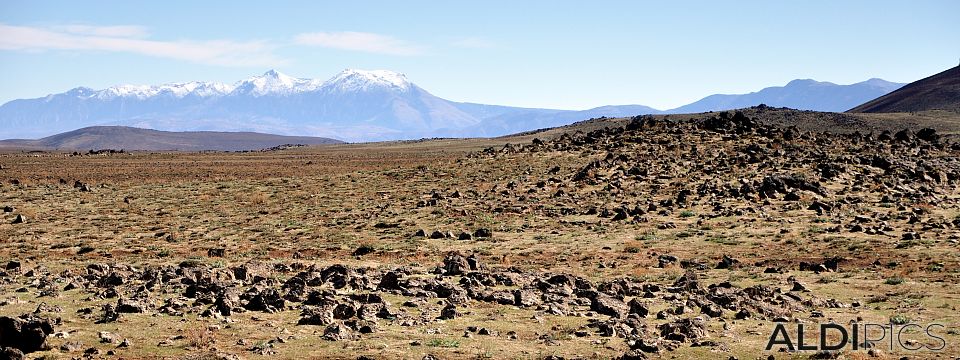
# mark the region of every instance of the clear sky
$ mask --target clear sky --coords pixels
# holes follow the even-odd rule
[[[714,93],[744,93],[802,78],[848,84],[876,77],[898,82],[910,82],[957,65],[960,60],[960,1],[515,1],[133,1],[4,1],[0,4],[0,102],[61,92],[77,86],[101,88],[119,84],[153,84],[198,80],[232,82],[274,69],[292,76],[327,79],[345,68],[394,70],[436,95],[450,100],[532,107],[581,109],[610,104],[642,104],[666,110]]]

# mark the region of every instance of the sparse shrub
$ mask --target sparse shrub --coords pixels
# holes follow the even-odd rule
[[[187,346],[194,349],[207,349],[214,343],[214,333],[205,327],[197,327],[193,328],[187,329],[184,334]]]
[[[900,277],[890,277],[892,278],[887,278],[884,283],[888,285],[898,285],[902,284],[906,281],[904,278]]]
[[[901,314],[896,314],[898,315],[891,316],[889,320],[893,324],[898,325],[902,325],[906,324],[910,322],[909,318]]]
[[[638,253],[642,252],[643,248],[643,244],[639,242],[635,241],[631,242],[628,242],[624,247],[624,252],[629,253]]]
[[[715,237],[711,237],[706,239],[706,241],[715,243],[723,245],[737,245],[741,243],[740,241],[733,239],[728,238],[726,237],[719,236]]]
[[[678,215],[683,218],[687,218],[692,217],[696,215],[693,211],[688,210],[684,210]]]
[[[635,240],[644,241],[655,241],[660,239],[656,236],[656,233],[651,231],[635,237]]]
[[[458,340],[448,339],[435,338],[428,341],[426,345],[430,347],[453,348],[457,348],[460,346],[460,342]]]
[[[201,260],[197,259],[188,259],[183,261],[178,265],[182,268],[193,268],[203,266],[203,262]]]

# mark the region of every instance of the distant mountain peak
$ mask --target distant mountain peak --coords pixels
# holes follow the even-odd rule
[[[86,87],[80,86],[82,87],[77,87],[70,90],[65,93],[66,95],[71,96],[89,96],[95,92],[97,90],[91,89],[93,88]]]
[[[237,94],[243,94],[256,96],[273,95],[279,95],[316,90],[316,82],[309,79],[304,79],[292,77],[275,70],[271,69],[260,75],[256,76],[240,81],[235,84],[233,92]]]
[[[785,87],[813,86],[822,85],[837,85],[830,82],[823,82],[812,79],[796,79],[786,83]]]
[[[894,86],[899,87],[903,85],[903,84],[894,83],[880,78],[872,78],[862,82],[860,84],[871,85],[869,86],[888,87]]]
[[[271,69],[267,71],[261,76],[268,77],[273,77],[277,78],[282,77],[286,77],[286,75],[281,73],[275,69]]]
[[[903,85],[879,79],[871,79],[863,82],[847,85],[839,85],[835,83],[810,79],[795,79],[782,86],[767,87],[758,91],[745,94],[717,94],[708,96],[688,105],[665,111],[671,113],[693,113],[709,111],[728,110],[742,108],[764,104],[775,107],[787,107],[802,110],[830,111],[839,112],[863,102],[890,92]]]
[[[365,91],[377,88],[405,91],[409,90],[413,85],[404,74],[397,72],[386,70],[368,70],[346,69],[341,72],[326,82],[322,85],[330,90],[342,92]]]

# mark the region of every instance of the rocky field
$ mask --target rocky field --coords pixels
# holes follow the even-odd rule
[[[841,114],[801,113],[807,120],[798,127],[787,126],[799,112],[761,107],[735,112],[596,120],[522,136],[485,140],[447,140],[287,148],[247,153],[0,153],[0,338],[1,358],[129,358],[558,359],[955,358],[960,355],[960,190],[960,143],[913,118],[906,130]],[[832,323],[942,324],[943,350],[909,351],[873,341],[831,352],[764,350],[776,324],[809,325]],[[901,336],[909,346],[936,346],[937,341],[911,330]]]

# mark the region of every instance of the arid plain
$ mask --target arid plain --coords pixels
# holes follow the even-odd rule
[[[435,140],[300,147],[260,152],[70,154],[61,152],[8,152],[0,155],[0,206],[5,206],[0,229],[0,316],[31,314],[49,320],[55,332],[30,358],[407,358],[411,359],[678,358],[953,358],[960,355],[960,250],[960,147],[953,138],[960,121],[943,113],[860,115],[806,112],[761,107],[735,112],[593,120],[566,127],[496,139]],[[891,349],[880,341],[867,348],[826,353],[763,351],[776,323],[815,325],[852,322],[937,325],[946,347],[940,351]],[[935,347],[937,341],[912,330],[904,333],[904,343]]]

